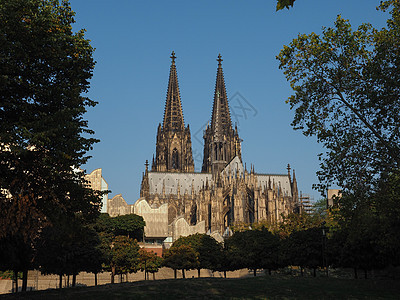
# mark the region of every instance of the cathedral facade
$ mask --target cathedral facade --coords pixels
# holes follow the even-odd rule
[[[140,195],[154,210],[166,203],[168,208],[168,224],[172,224],[177,218],[184,218],[189,225],[196,226],[200,224],[204,224],[206,232],[217,232],[222,234],[228,230],[229,226],[241,223],[250,223],[266,220],[273,222],[279,221],[283,216],[298,209],[298,193],[296,177],[288,165],[286,174],[264,174],[256,172],[253,165],[248,171],[243,165],[241,151],[241,140],[238,133],[237,127],[233,128],[230,115],[228,99],[225,85],[221,55],[217,58],[218,64],[211,119],[204,132],[204,151],[201,172],[195,172],[193,159],[190,129],[189,125],[185,126],[179,89],[174,51],[172,52],[169,78],[163,122],[158,125],[156,140],[156,151],[150,167],[147,162],[141,185]]]

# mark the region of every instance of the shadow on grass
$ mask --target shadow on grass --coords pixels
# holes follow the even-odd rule
[[[98,300],[105,299],[397,299],[400,294],[400,282],[393,280],[365,280],[343,279],[320,277],[315,278],[309,277],[296,277],[277,275],[251,278],[229,279],[213,278],[174,279],[151,281],[144,281],[92,287],[80,287],[57,290],[39,291],[2,296],[0,299],[94,299]]]

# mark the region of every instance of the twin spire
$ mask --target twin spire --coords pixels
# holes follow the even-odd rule
[[[232,130],[232,127],[226,90],[222,66],[222,58],[220,53],[217,60],[218,64],[217,75],[214,96],[213,108],[211,120],[211,126],[212,130],[216,135],[220,135],[222,136]],[[180,131],[184,129],[184,121],[181,101],[177,75],[175,60],[176,58],[174,50],[171,54],[171,64],[164,115],[163,126],[164,129],[169,129],[175,131]]]

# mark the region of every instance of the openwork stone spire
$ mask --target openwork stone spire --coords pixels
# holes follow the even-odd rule
[[[152,171],[169,172],[194,172],[194,166],[191,143],[191,138],[189,124],[185,129],[182,108],[175,62],[176,57],[174,52],[172,52],[171,57],[172,61],[171,63],[168,87],[164,115],[163,124],[160,123],[157,130],[156,155],[152,163]]]
[[[167,95],[165,106],[163,125],[163,129],[166,129],[176,131],[180,131],[184,130],[184,122],[181,102],[178,81],[176,68],[175,61],[176,57],[174,51],[173,51],[171,55],[172,62],[171,63]]]
[[[224,78],[222,66],[222,58],[220,54],[219,54],[217,59],[218,63],[217,75],[215,87],[213,108],[211,122],[211,128],[213,132],[219,136],[224,134],[227,135],[232,129],[229,107]]]
[[[219,178],[221,172],[231,160],[237,156],[238,156],[241,161],[241,150],[240,141],[236,127],[233,131],[230,115],[227,95],[222,67],[222,59],[220,53],[217,60],[218,64],[217,75],[215,87],[211,121],[211,125],[206,128],[204,136],[204,154],[203,159],[202,172],[212,173],[215,178]]]

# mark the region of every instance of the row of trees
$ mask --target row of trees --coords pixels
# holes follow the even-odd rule
[[[14,269],[14,278],[20,265],[15,265],[21,257],[25,259],[22,270],[38,268],[43,274],[59,274],[59,286],[62,287],[62,279],[63,275],[72,275],[72,287],[76,282],[76,275],[83,271],[94,273],[97,285],[97,273],[103,271],[110,271],[112,275],[111,279],[114,283],[114,276],[118,274],[125,274],[146,268],[146,262],[150,269],[153,270],[151,261],[155,260],[154,255],[141,252],[137,241],[142,239],[145,223],[142,217],[133,214],[111,218],[108,214],[100,214],[94,221],[86,223],[80,218],[63,218],[49,226],[44,227],[40,235],[29,249],[25,247],[17,248],[24,245],[22,240],[17,244],[12,244],[11,241],[2,240],[0,251],[0,270]],[[10,256],[15,259],[7,260]]]
[[[379,228],[379,224],[372,218],[365,215],[350,219],[351,222],[343,218],[343,213],[337,207],[323,210],[321,214],[307,215],[292,214],[283,218],[283,222],[276,224],[262,223],[236,227],[241,229],[235,232],[221,244],[206,234],[197,234],[180,238],[165,252],[163,265],[176,270],[182,270],[183,277],[185,277],[185,270],[197,270],[200,278],[200,269],[206,269],[223,272],[236,270],[247,268],[254,271],[254,277],[258,269],[266,269],[270,275],[273,270],[291,266],[299,266],[302,275],[305,268],[311,269],[316,277],[316,269],[325,269],[327,273],[329,268],[353,268],[355,272],[353,276],[358,277],[358,270],[363,270],[366,278],[369,270],[380,269],[390,266],[400,266],[399,256],[400,248],[397,237],[392,241],[392,235],[388,237],[386,228]]]

